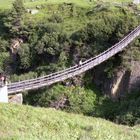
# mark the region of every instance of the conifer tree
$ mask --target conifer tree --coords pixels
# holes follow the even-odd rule
[[[24,24],[23,19],[23,18],[25,11],[24,5],[22,0],[16,0],[13,2],[13,6],[11,11],[8,15],[8,16],[5,22],[5,26],[8,27],[10,34],[14,37],[16,37],[22,35],[22,29]]]

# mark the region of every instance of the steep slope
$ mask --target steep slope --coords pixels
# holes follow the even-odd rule
[[[9,104],[0,104],[0,139],[25,139],[31,139],[62,140],[136,140],[140,139],[140,128],[139,126],[135,127],[130,127],[119,125],[114,124],[105,120],[97,118],[86,117],[81,115],[78,115],[70,114],[54,110],[54,109],[35,108],[28,106],[21,106]]]

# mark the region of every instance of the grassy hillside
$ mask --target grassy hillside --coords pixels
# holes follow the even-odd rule
[[[24,0],[24,4],[27,6],[32,7],[37,5],[50,4],[57,4],[62,3],[67,1],[65,0],[52,0],[54,1],[50,0],[37,0],[33,2],[30,0]],[[0,0],[0,8],[7,9],[11,7],[12,3],[14,0],[8,0],[2,1],[4,0]],[[86,6],[90,6],[90,4],[88,0],[69,0],[70,3],[74,3],[78,5],[86,7]]]
[[[76,63],[82,58],[86,59],[94,56],[103,50],[112,45],[121,38],[138,24],[138,18],[133,13],[133,8],[125,7],[121,6],[125,9],[106,4],[97,5],[94,9],[86,7],[94,6],[87,0],[39,0],[32,2],[29,0],[24,0],[26,6],[34,6],[43,4],[42,9],[40,9],[38,14],[34,15],[27,13],[23,13],[23,25],[19,21],[20,28],[16,27],[12,14],[1,13],[1,21],[0,21],[2,28],[0,41],[2,45],[0,52],[1,51],[4,57],[1,58],[0,68],[3,66],[5,57],[7,57],[8,44],[13,37],[22,37],[26,41],[22,44],[21,49],[18,53],[18,60],[16,61],[8,62],[14,66],[13,70],[15,75],[10,79],[19,79],[16,81],[32,78],[38,76],[47,74],[63,69]],[[140,126],[134,127],[129,127],[117,125],[102,119],[92,118],[71,114],[64,113],[53,109],[34,108],[27,106],[21,106],[0,104],[0,139],[20,139],[27,140],[25,139],[58,140],[133,140],[140,140]],[[93,97],[92,91],[88,93],[85,87],[81,88],[75,88],[72,86],[69,88],[56,86],[55,88],[45,89],[35,92],[40,94],[39,95],[31,94],[30,99],[32,99],[36,106],[40,104],[47,107],[50,106],[51,101],[59,101],[63,96],[69,99],[70,106],[76,113],[78,109],[82,112],[87,112],[90,114],[94,114],[95,110],[91,110],[95,107],[95,93]],[[115,120],[118,116],[117,112],[122,109],[116,109],[120,104],[109,103],[105,106],[104,102],[102,102],[101,106],[98,107],[100,111],[97,115],[100,113],[104,118]],[[134,104],[135,100],[132,101],[133,105],[126,113],[122,114],[123,118],[127,122],[131,122],[135,124],[134,117],[137,122],[138,110],[131,109],[138,105]],[[0,0],[0,8],[7,9],[5,8],[10,8],[12,0],[5,0],[4,2]],[[117,65],[113,60],[108,63],[107,68],[108,73],[114,71],[111,69]],[[91,73],[90,79],[89,76],[85,77],[85,84],[89,85],[92,80],[94,74]],[[66,4],[54,5],[63,2],[72,2],[76,4],[69,6]],[[124,108],[128,108],[129,104],[124,103],[126,107]],[[69,83],[79,84],[75,83],[71,79]],[[132,50],[136,50],[139,45],[136,45],[135,49]],[[118,2],[122,2],[122,0],[115,0]],[[111,104],[116,107],[111,108]],[[7,32],[3,29],[6,29],[10,32]],[[54,4],[50,6],[50,2]],[[20,76],[20,78],[18,74],[24,74]],[[70,93],[69,97],[66,93]],[[126,13],[126,9],[129,11]]]
[[[30,6],[29,7],[38,5],[43,4],[41,5],[46,4],[57,4],[65,2],[74,3],[78,5],[83,7],[87,7],[91,6],[91,3],[94,3],[99,0],[94,0],[93,2],[91,1],[90,3],[90,0],[68,0],[70,1],[62,0],[36,0],[33,2],[30,0],[23,0],[26,6]],[[5,9],[6,9],[10,8],[12,3],[14,0],[4,0],[6,1],[0,0],[0,8]],[[130,2],[133,0],[102,0],[105,2]]]
[[[26,139],[55,140],[139,140],[140,138],[140,128],[139,126],[135,127],[129,127],[118,125],[116,125],[108,121],[106,121],[102,119],[97,118],[85,117],[81,115],[78,115],[70,114],[54,110],[54,109],[35,108],[28,106],[20,106],[8,104],[0,104],[0,139],[12,139],[16,140],[21,139],[27,140]]]

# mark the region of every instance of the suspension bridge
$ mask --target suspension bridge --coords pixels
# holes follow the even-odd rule
[[[8,95],[10,95],[25,91],[36,89],[53,84],[57,82],[59,82],[75,76],[80,74],[98,65],[107,60],[124,49],[126,47],[137,37],[140,35],[140,25],[137,27],[127,35],[120,41],[114,45],[110,48],[96,56],[85,61],[80,65],[76,65],[61,71],[56,72],[45,76],[38,77],[38,78],[21,81],[12,83],[10,83],[7,85],[8,91]]]

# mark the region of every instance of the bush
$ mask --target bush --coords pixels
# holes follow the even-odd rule
[[[96,103],[96,97],[95,93],[91,90],[85,90],[84,88],[78,87],[65,87],[61,85],[57,85],[50,88],[45,89],[42,91],[40,90],[36,92],[38,94],[34,94],[34,99],[30,100],[28,100],[30,103],[30,101],[35,105],[45,107],[53,107],[64,110],[70,112],[81,113],[89,115],[94,111]],[[66,100],[62,106],[60,106],[58,105],[62,99]],[[29,99],[28,97],[31,95],[27,95],[26,97],[25,95],[25,99]],[[27,103],[29,102],[25,102]]]
[[[100,97],[100,101],[99,101],[97,106],[96,107],[95,116],[100,117],[107,119],[108,119],[119,124],[129,125],[132,126],[138,124],[140,124],[140,94],[139,90],[138,92],[132,94],[132,92],[129,96],[129,93],[126,98],[125,98],[120,101],[113,102],[111,99],[107,98]]]
[[[1,52],[0,57],[0,72],[3,72],[5,67],[5,63],[9,58],[9,54],[5,52]]]
[[[20,65],[19,68],[25,70],[29,69],[31,66],[31,60],[30,49],[28,44],[23,44],[20,48],[18,52],[19,57],[20,61]]]
[[[37,77],[37,73],[33,72],[28,72],[30,73],[21,74],[20,76],[15,74],[13,74],[10,78],[11,81],[14,82],[25,80],[32,79]]]
[[[0,37],[0,52],[6,52],[8,48],[9,44],[9,42],[8,41],[3,39]]]
[[[60,16],[56,14],[53,14],[48,20],[50,21],[48,22],[58,23],[62,23],[63,22],[63,18]]]

